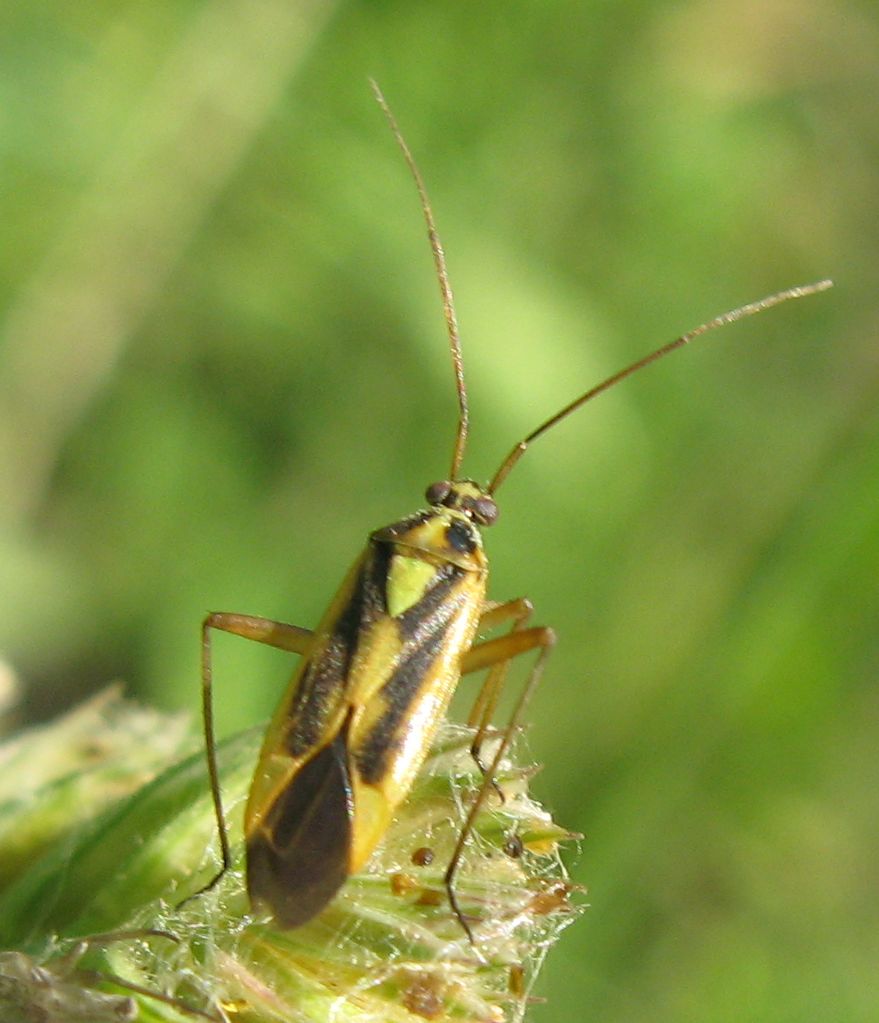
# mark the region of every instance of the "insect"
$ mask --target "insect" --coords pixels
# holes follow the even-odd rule
[[[468,722],[475,729],[472,750],[484,779],[461,829],[444,877],[449,904],[472,942],[474,932],[456,900],[454,880],[473,821],[489,793],[511,735],[539,681],[556,636],[549,627],[528,625],[533,607],[525,597],[499,602],[487,599],[488,564],[480,533],[499,517],[495,494],[531,443],[603,391],[702,334],[794,298],[825,290],[830,281],[792,288],[718,316],[641,359],[582,394],[519,441],[502,462],[487,486],[461,475],[468,432],[468,402],[456,314],[444,256],[425,187],[413,157],[379,88],[371,84],[416,184],[440,287],[457,392],[458,416],[450,474],[426,489],[427,508],[373,532],[314,631],[248,614],[211,613],[202,627],[202,693],[207,759],[223,865],[204,891],[216,884],[231,862],[214,748],[211,636],[217,629],[300,655],[301,661],[266,731],[245,811],[246,875],[251,904],[269,909],[278,925],[290,929],[306,923],[329,904],[349,876],[362,868],[388,828],[396,807],[405,799],[461,676],[487,670]],[[535,656],[490,763],[482,762],[483,743],[512,659],[530,653]],[[503,626],[507,632],[482,641],[477,634]]]

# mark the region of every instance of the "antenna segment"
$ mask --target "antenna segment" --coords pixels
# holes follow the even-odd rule
[[[638,371],[659,360],[698,337],[720,327],[757,314],[789,300],[803,298],[832,288],[832,280],[823,280],[812,284],[794,287],[775,293],[722,314],[704,323],[628,366],[587,391],[544,422],[514,446],[499,467],[487,489],[487,494],[494,494],[532,442],[592,399]]]
[[[459,408],[459,415],[451,468],[450,479],[458,479],[466,445],[469,425],[469,410],[464,373],[460,338],[452,291],[447,270],[444,252],[436,227],[428,195],[418,167],[389,106],[376,82],[370,78],[370,83],[376,99],[386,118],[414,179],[420,199],[441,292],[455,377]]]
[[[723,326],[762,312],[784,302],[816,294],[832,287],[832,281],[826,279],[810,284],[789,288],[726,312],[704,323],[628,366],[587,391],[541,424],[513,447],[496,472],[485,492],[490,496],[496,492],[532,442],[591,400],[623,380],[704,334]],[[459,414],[450,475],[451,480],[459,479],[469,430],[469,409],[458,324],[443,248],[438,234],[426,188],[417,165],[392,112],[377,83],[370,78],[370,84],[379,105],[401,150],[417,187],[440,288],[454,371],[459,408]]]

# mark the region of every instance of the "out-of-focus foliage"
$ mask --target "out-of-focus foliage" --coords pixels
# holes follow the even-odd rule
[[[41,4],[7,0],[0,20],[0,648],[23,686],[25,711],[41,717],[115,677],[167,708],[198,704],[198,624],[206,609],[242,610],[313,625],[367,531],[420,505],[423,486],[447,472],[454,422],[453,391],[435,282],[413,186],[366,84],[370,74],[381,82],[428,182],[456,289],[474,415],[468,472],[484,479],[518,436],[589,384],[716,312],[784,286],[833,275],[837,289],[712,336],[623,386],[538,443],[500,493],[502,519],[487,536],[495,596],[529,595],[562,638],[533,709],[532,749],[547,765],[537,790],[588,837],[576,871],[594,906],[548,966],[534,1020],[754,1021],[873,1020],[879,1015],[876,741],[879,734],[879,439],[876,275],[879,268],[879,13],[870,3],[767,2],[422,4],[258,3]],[[218,644],[221,728],[260,721],[284,684],[287,661],[231,639]]]

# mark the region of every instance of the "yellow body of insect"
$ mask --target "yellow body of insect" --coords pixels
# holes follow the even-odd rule
[[[388,827],[395,809],[408,793],[461,674],[463,655],[470,649],[483,606],[488,568],[479,533],[464,511],[443,506],[420,513],[373,533],[364,552],[352,567],[314,635],[312,643],[266,734],[245,813],[249,891],[253,901],[267,903],[280,923],[295,927],[328,903],[349,874],[361,869]]]
[[[299,654],[303,660],[267,729],[245,812],[248,890],[253,903],[268,907],[280,927],[298,927],[322,911],[349,876],[363,866],[386,831],[396,808],[406,798],[462,673],[489,669],[469,721],[476,727],[473,752],[484,772],[484,781],[464,823],[444,878],[451,906],[471,940],[472,930],[456,903],[453,882],[474,817],[489,790],[512,731],[540,677],[554,634],[548,627],[526,627],[532,605],[524,598],[498,604],[486,600],[488,567],[479,530],[496,520],[495,492],[531,442],[588,401],[627,376],[708,331],[790,299],[824,290],[831,282],[792,288],[726,313],[685,334],[587,391],[516,444],[486,487],[459,477],[469,421],[457,324],[444,258],[421,176],[384,99],[373,87],[416,181],[442,293],[459,400],[459,417],[450,478],[427,488],[428,509],[372,533],[365,550],[352,567],[315,631],[256,617],[224,613],[210,614],[203,624],[203,700],[208,763],[224,867],[207,887],[214,885],[230,863],[214,748],[210,635],[214,629],[229,632]],[[478,755],[511,659],[530,651],[538,652],[491,763],[483,767]],[[510,625],[506,635],[475,643],[477,631]]]

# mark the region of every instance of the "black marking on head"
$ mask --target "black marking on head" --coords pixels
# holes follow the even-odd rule
[[[293,757],[300,756],[317,743],[324,732],[328,718],[334,713],[345,684],[361,633],[369,629],[380,616],[387,614],[386,597],[386,583],[391,550],[386,544],[372,543],[347,604],[341,612],[322,652],[313,658],[303,670],[300,683],[293,697],[288,717],[291,727],[285,741],[285,749]]]
[[[350,714],[336,737],[301,768],[290,785],[280,793],[247,845],[247,883],[252,902],[267,904],[280,927],[293,928],[307,922],[329,903],[348,876],[348,861],[352,838],[353,801],[347,755]]]
[[[445,535],[447,542],[452,549],[463,554],[470,554],[478,547],[478,539],[474,530],[467,522],[456,518],[446,529]]]

